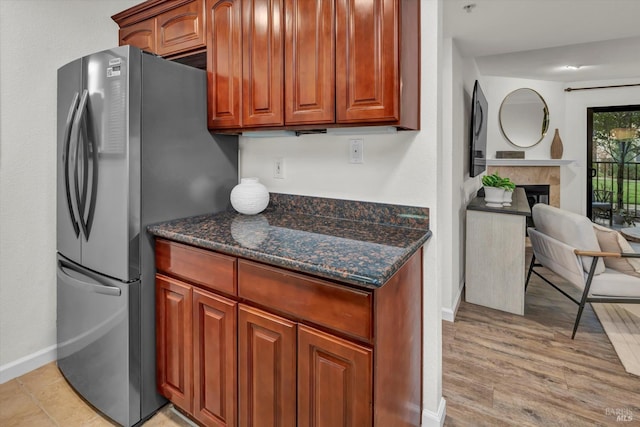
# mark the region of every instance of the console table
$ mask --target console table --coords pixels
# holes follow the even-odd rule
[[[512,200],[512,206],[499,208],[487,207],[483,197],[476,197],[467,205],[466,230],[466,246],[465,301],[520,315],[524,315],[525,252],[526,218],[532,215],[524,189],[516,187]]]

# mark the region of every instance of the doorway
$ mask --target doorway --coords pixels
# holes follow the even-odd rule
[[[640,105],[587,108],[588,143],[587,150],[587,161],[589,165],[587,180],[587,211],[590,218],[595,222],[616,228],[634,226],[640,216]]]

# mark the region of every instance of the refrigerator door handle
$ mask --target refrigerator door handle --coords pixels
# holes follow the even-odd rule
[[[75,142],[76,162],[74,171],[75,196],[79,214],[79,220],[84,236],[88,241],[88,233],[86,223],[84,220],[84,215],[86,208],[87,185],[88,177],[88,156],[86,144],[86,138],[82,138],[85,142],[81,143],[81,135],[83,120],[85,115],[88,99],[88,90],[84,89],[82,94],[74,121],[71,130],[71,141]],[[81,181],[79,175],[82,172],[82,179]],[[80,161],[80,156],[82,156],[82,163]],[[82,171],[80,171],[81,164],[82,166]],[[81,192],[81,185],[82,187],[82,195]]]
[[[69,173],[69,160],[72,123],[77,110],[79,98],[79,93],[76,92],[70,106],[67,118],[65,124],[63,157],[62,159],[64,170],[64,180],[67,205],[71,221],[76,237],[78,237],[80,230],[73,208],[71,197]]]
[[[95,136],[91,138],[85,138],[85,151],[91,155],[91,167],[92,171],[91,188],[89,195],[90,198],[89,203],[89,209],[86,222],[84,223],[85,235],[88,241],[90,234],[95,212],[96,201],[97,197],[98,173],[99,160],[98,157],[98,148]],[[90,139],[90,144],[88,143]]]
[[[112,296],[121,296],[121,290],[117,287],[106,284],[97,276],[86,271],[77,269],[72,265],[64,261],[60,260],[58,266],[57,276],[62,280],[75,286],[82,289],[101,294]],[[80,280],[70,275],[63,270],[68,269],[86,276],[100,283],[101,284],[96,284]]]

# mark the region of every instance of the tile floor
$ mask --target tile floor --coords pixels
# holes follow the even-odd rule
[[[102,416],[76,394],[59,372],[54,361],[40,368],[0,385],[0,427],[55,427],[112,427],[117,425]],[[190,427],[194,425],[177,415],[169,404],[143,424],[147,427]]]

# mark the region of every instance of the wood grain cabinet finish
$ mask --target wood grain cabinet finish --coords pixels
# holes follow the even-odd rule
[[[156,53],[161,56],[166,56],[205,47],[205,41],[204,0],[196,0],[161,14],[157,18],[157,40]]]
[[[296,323],[261,310],[242,304],[239,309],[238,334],[240,409],[239,419],[241,427],[248,427],[265,425],[277,427],[296,426],[296,341]]]
[[[191,282],[211,290],[217,290],[229,295],[235,295],[237,290],[236,279],[236,270],[237,258],[179,243],[162,240],[158,240],[155,247],[157,269],[166,273],[171,276]]]
[[[192,287],[188,285],[164,276],[158,275],[156,279],[156,299],[157,381],[159,392],[185,411],[191,412],[192,406],[193,351],[192,324]]]
[[[370,342],[373,333],[372,318],[373,297],[371,292],[349,288],[293,272],[241,259],[238,266],[238,295],[245,299],[300,319],[338,331],[358,339]]]
[[[131,44],[169,58],[203,68],[206,62],[208,85],[208,125],[210,129],[233,133],[245,130],[265,128],[313,129],[320,125],[330,126],[387,125],[405,129],[420,129],[420,0],[148,0],[111,17],[120,25],[120,44]],[[201,57],[206,49],[206,61]]]
[[[299,327],[298,344],[298,427],[332,426],[349,427],[372,426],[373,389],[372,385],[373,369],[373,350],[313,329],[302,325]]]
[[[204,50],[205,46],[206,27],[204,16],[204,10],[205,0],[148,0],[111,17],[119,26],[119,45],[132,45],[144,50],[166,57],[178,57],[188,53]]]
[[[336,15],[337,26],[336,37],[336,89],[337,123],[364,122],[381,122],[402,123],[400,114],[407,115],[404,119],[407,127],[416,127],[418,104],[413,100],[414,106],[404,105],[405,109],[401,111],[403,96],[405,102],[416,96],[419,89],[417,72],[419,65],[408,61],[419,61],[418,43],[419,39],[419,2],[412,0],[337,0]]]
[[[206,41],[207,49],[208,108],[208,128],[223,129],[234,129],[242,127],[242,45],[241,2],[237,0],[207,0],[206,5],[207,33]]]
[[[228,258],[232,257],[161,239],[156,239],[158,378],[160,392],[204,426],[255,426],[408,427],[420,425],[421,414],[422,288],[422,250],[417,251],[382,287],[374,289],[356,289],[311,276],[243,259],[237,260],[237,295],[224,296],[204,289],[202,274],[195,265],[215,276],[217,269],[207,270],[202,253]],[[189,265],[191,269],[175,267]]]
[[[155,20],[147,20],[119,29],[119,45],[131,45],[139,48],[145,51],[152,52],[156,52]]]
[[[193,293],[193,326],[194,348],[194,384],[193,415],[199,421],[208,426],[235,426],[237,413],[236,346],[236,321],[237,303],[226,298],[194,288]]]
[[[242,121],[244,127],[273,126],[284,126],[283,96],[284,92],[284,0],[242,0],[243,94],[243,114]]]
[[[335,15],[334,0],[286,0],[285,5],[286,16],[285,45],[285,122],[292,125],[330,123],[335,122]]]

